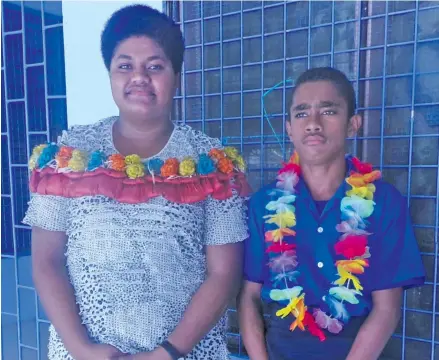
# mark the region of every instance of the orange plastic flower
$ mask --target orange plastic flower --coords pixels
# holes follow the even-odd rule
[[[281,241],[284,237],[285,236],[295,236],[296,232],[295,231],[288,228],[281,228],[279,229],[273,230],[265,232],[265,240],[268,242],[276,242]]]
[[[290,331],[294,331],[297,327],[303,331],[305,331],[305,327],[303,322],[304,320],[307,308],[305,305],[304,300],[303,298],[298,301],[296,308],[292,311],[292,312],[296,319],[291,325],[290,327]]]
[[[225,173],[223,174],[228,174],[232,172],[233,172],[233,163],[230,159],[226,158],[221,158],[218,162],[217,166],[220,172]]]
[[[381,174],[379,170],[375,170],[370,173],[366,174],[354,173],[352,174],[346,179],[347,183],[354,187],[362,187],[367,186],[367,184],[371,183],[380,178]]]
[[[299,156],[297,152],[295,150],[294,152],[290,158],[289,163],[295,164],[298,165],[299,163]]]
[[[124,171],[125,169],[125,157],[120,154],[114,154],[109,157],[110,165],[111,169],[118,171]]]
[[[336,267],[340,266],[341,267],[345,270],[354,274],[363,274],[365,270],[364,267],[368,267],[369,265],[368,261],[364,259],[355,259],[353,260],[340,260],[336,262]]]
[[[175,158],[169,158],[171,159],[167,159],[161,169],[161,176],[166,177],[174,176],[178,174],[179,168],[179,163],[177,159]]]
[[[219,149],[212,149],[211,151],[210,149],[209,155],[211,158],[217,161],[218,161],[225,158],[226,157],[224,151]]]

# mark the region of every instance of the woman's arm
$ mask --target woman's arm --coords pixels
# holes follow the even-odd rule
[[[401,315],[402,287],[372,292],[373,306],[372,310],[368,317],[360,329],[357,335],[352,347],[346,360],[374,360],[378,359],[386,344],[395,330]]]
[[[240,329],[245,348],[251,360],[267,360],[268,356],[265,341],[265,333],[263,315],[262,304],[260,296],[262,284],[248,281],[245,281],[239,297],[238,310]]]
[[[33,277],[36,289],[46,313],[49,319],[55,328],[68,352],[77,360],[101,360],[121,353],[113,347],[108,345],[93,345],[88,336],[86,329],[82,324],[79,314],[75,299],[74,291],[69,279],[66,266],[65,251],[67,239],[65,232],[54,231],[50,231],[37,227],[32,227],[32,261]]]

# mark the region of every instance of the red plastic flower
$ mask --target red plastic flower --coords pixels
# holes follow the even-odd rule
[[[357,171],[361,173],[361,174],[365,174],[369,173],[373,171],[373,168],[371,164],[369,163],[361,162],[358,158],[354,157],[352,158],[352,162]]]
[[[303,323],[307,328],[310,333],[314,336],[318,337],[321,342],[325,340],[326,338],[323,332],[316,323],[314,318],[307,310],[306,312],[303,321]]]
[[[274,243],[274,244],[269,246],[266,250],[267,253],[271,252],[276,253],[280,253],[285,251],[294,250],[296,249],[296,245],[295,244],[281,243],[277,242],[279,243]]]
[[[290,163],[286,163],[278,172],[278,174],[281,174],[287,172],[294,172],[298,175],[300,175],[300,167],[298,164]]]
[[[348,235],[345,239],[337,242],[334,247],[337,255],[343,255],[345,258],[350,259],[364,255],[366,251],[367,241],[367,235]]]

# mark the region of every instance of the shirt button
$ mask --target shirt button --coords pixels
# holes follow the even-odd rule
[[[317,265],[319,268],[322,268],[324,264],[322,262],[318,262]]]
[[[319,232],[317,233],[322,233],[323,232],[323,228],[322,227],[318,227],[317,231]]]

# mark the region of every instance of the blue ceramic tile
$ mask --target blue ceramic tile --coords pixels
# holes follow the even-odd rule
[[[11,199],[8,197],[3,197],[2,195],[1,202],[1,225],[2,229],[1,234],[1,251],[2,255],[5,254],[10,255],[14,255],[13,234],[13,227],[12,214]]]
[[[42,24],[41,2],[39,1],[24,1],[24,15],[25,23],[24,21],[25,35],[26,63],[29,64],[43,62],[44,58],[43,51]]]
[[[6,100],[6,95],[4,79],[4,72],[2,69],[1,74],[1,132],[6,132],[7,130],[7,124],[6,105],[7,107]]]
[[[50,141],[56,141],[58,136],[62,134],[60,133],[67,128],[67,116],[66,99],[49,99],[48,103],[49,107],[49,113],[50,135]]]
[[[62,1],[43,1],[44,19],[45,25],[51,25],[58,24],[62,23],[63,19],[62,12]]]
[[[17,317],[9,315],[2,314],[1,319],[1,340],[2,360],[19,360],[18,347],[18,330]]]
[[[40,360],[48,360],[48,351],[49,331],[49,324],[44,322],[39,322],[39,336],[40,336],[39,340],[39,344]]]
[[[22,347],[21,350],[21,360],[38,360],[38,354],[36,350],[24,347]]]
[[[10,186],[9,165],[9,157],[8,144],[8,140],[6,135],[2,135],[1,138],[1,193],[4,194],[10,194]]]
[[[2,270],[1,279],[1,292],[2,312],[8,312],[6,313],[16,314],[17,310],[16,286],[15,265],[15,259],[11,258],[1,258],[1,272]]]
[[[22,1],[2,1],[3,11],[2,18],[4,22],[4,28],[5,32],[12,31],[20,30],[22,27],[21,3]]]
[[[13,167],[12,170],[12,179],[14,195],[14,217],[16,225],[21,225],[28,205],[27,204],[29,200],[28,181],[28,171],[27,167]]]
[[[31,250],[31,230],[25,229],[16,229],[17,253],[16,259],[17,263],[18,280],[18,284],[30,287],[34,287],[34,284],[32,276]]]
[[[39,298],[40,297],[37,297],[38,313],[38,319],[40,320],[49,321],[49,320],[45,311],[43,307]]]
[[[63,31],[62,27],[48,28],[45,33],[46,49],[46,64],[48,91],[48,95],[66,95],[65,74],[64,47],[63,38]]]
[[[47,136],[42,134],[37,134],[33,135],[29,135],[29,146],[30,152],[32,151],[35,146],[46,143],[47,141]]]
[[[29,131],[46,131],[46,113],[45,92],[44,66],[35,66],[27,69],[27,101],[28,123],[28,127]]]
[[[6,35],[5,38],[5,62],[6,78],[8,86],[7,87],[7,99],[20,99],[24,97],[24,71],[22,34]]]
[[[18,288],[19,305],[19,309],[20,343],[28,346],[37,347],[37,329],[36,312],[35,295],[35,291],[30,289],[22,288]]]
[[[26,129],[25,102],[13,102],[8,104],[9,136],[10,134],[11,150],[10,159],[12,164],[27,164],[28,160],[27,148]]]

